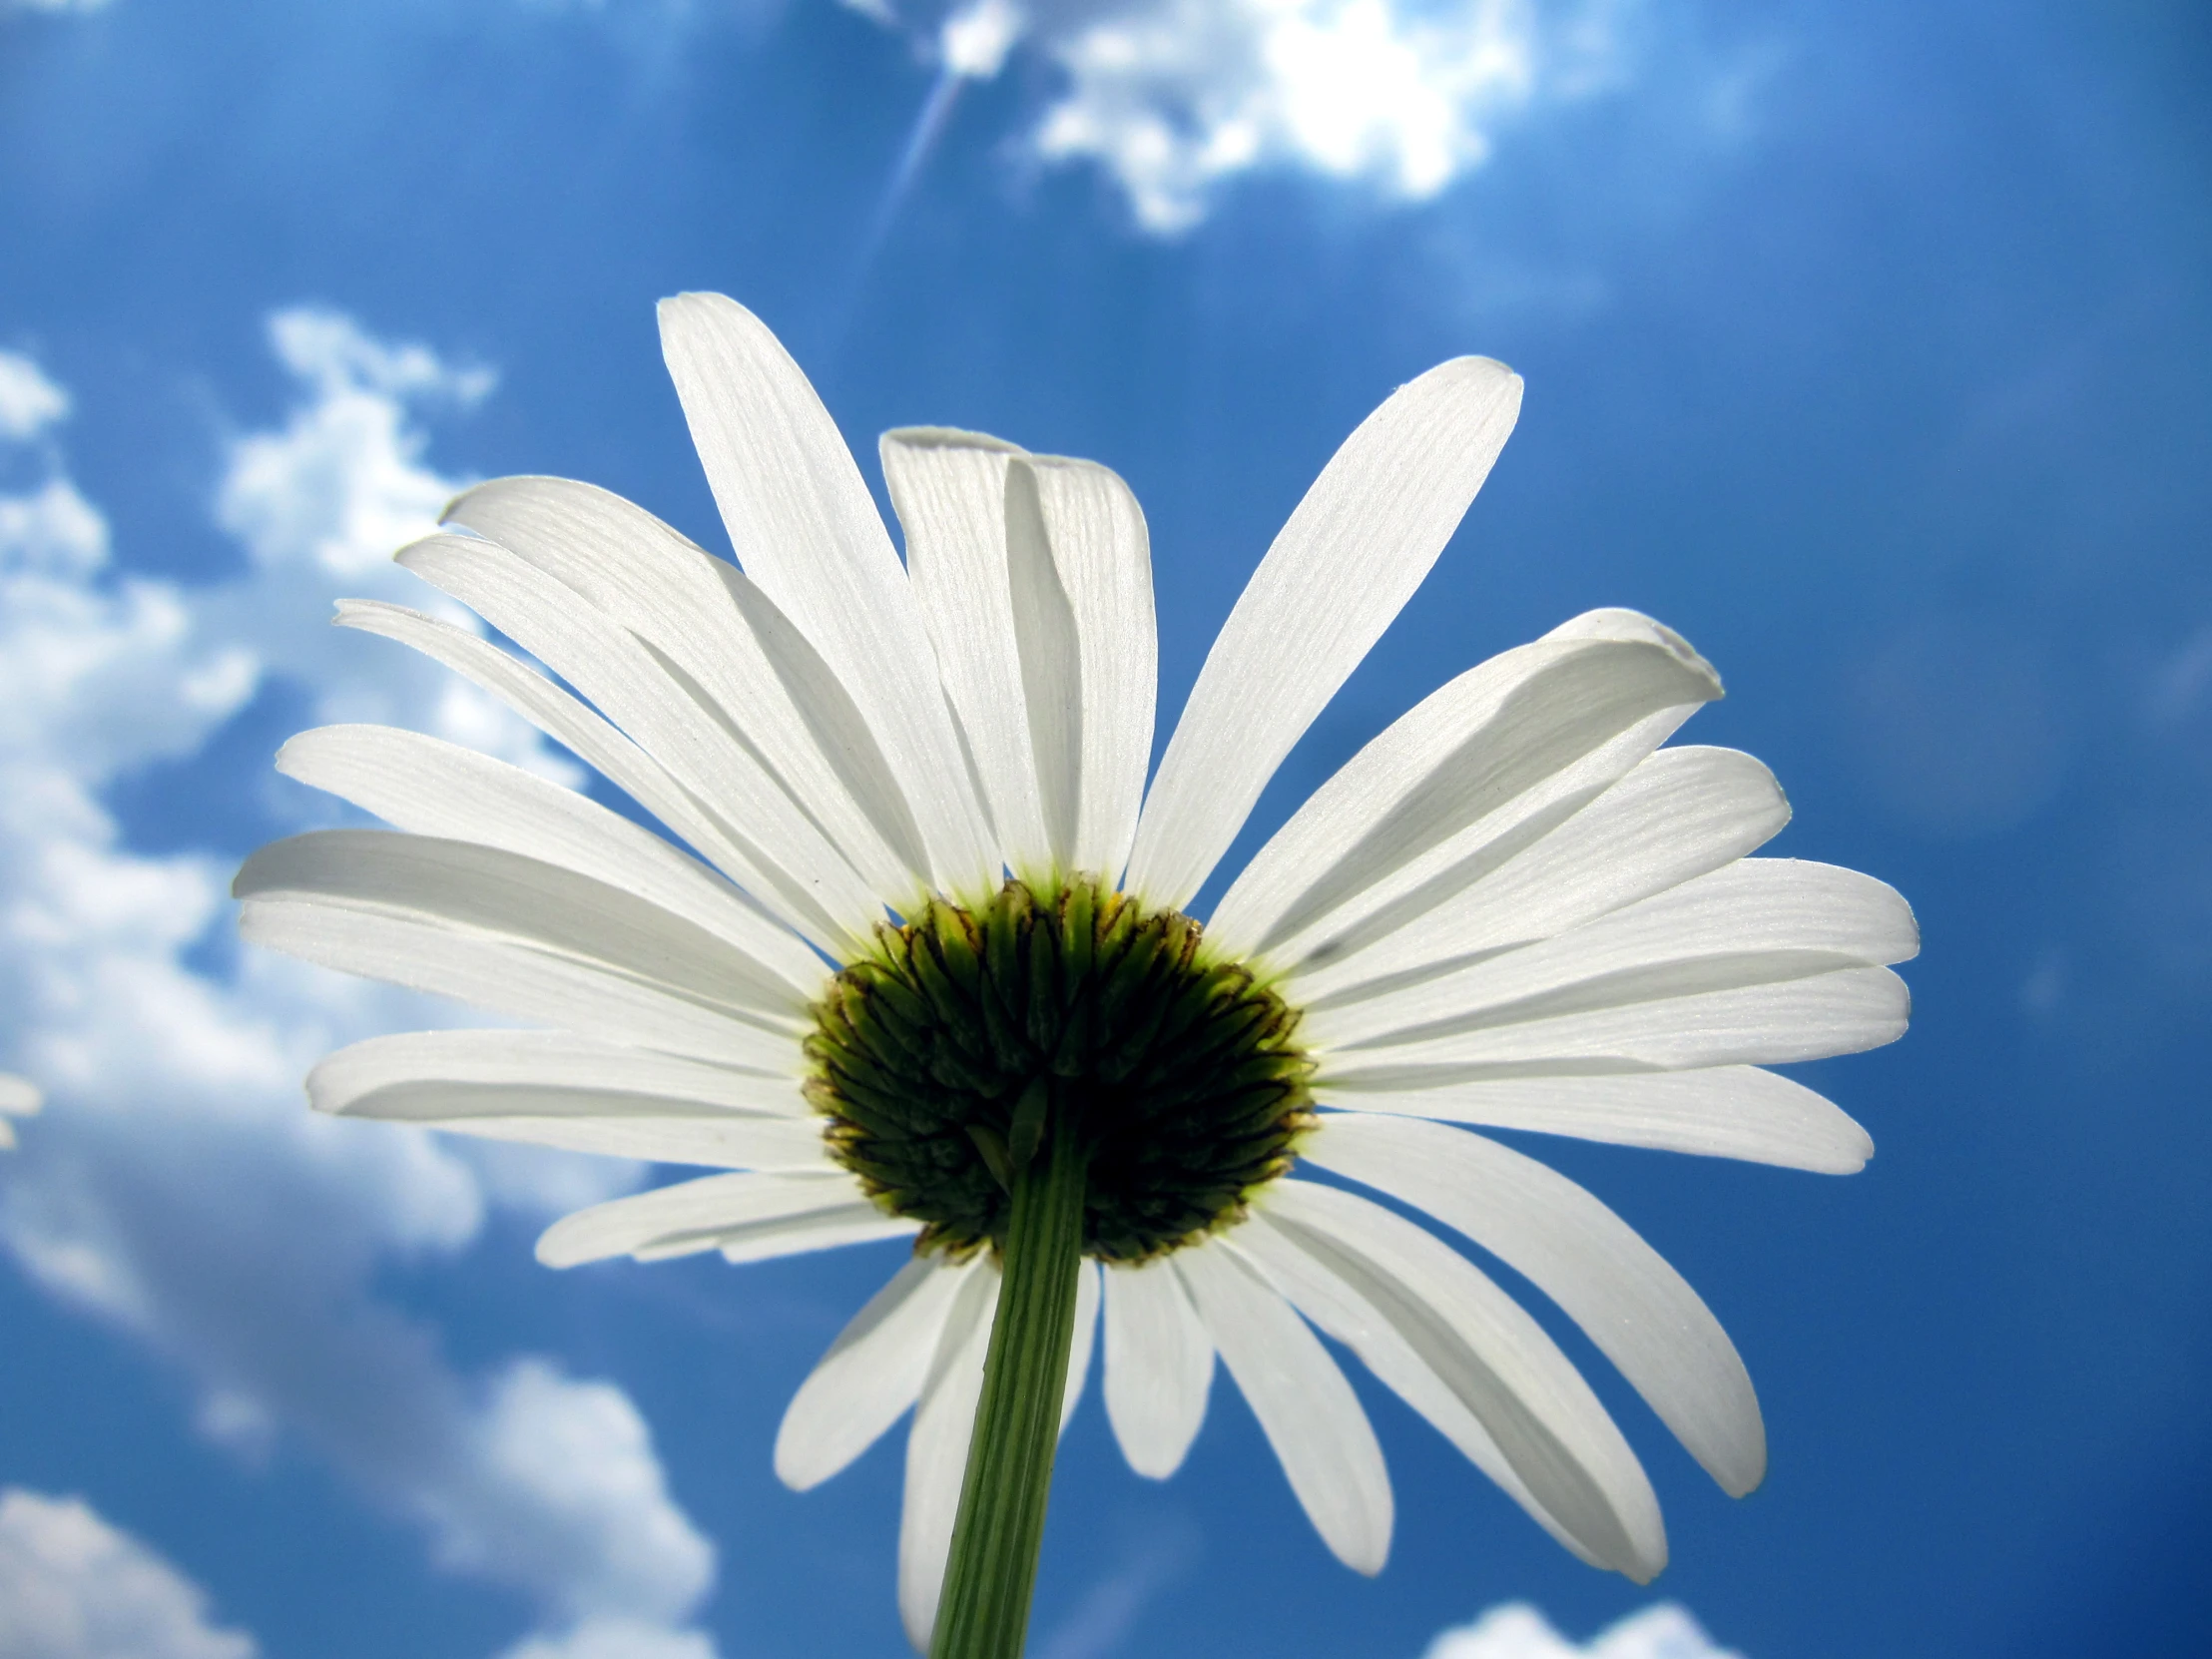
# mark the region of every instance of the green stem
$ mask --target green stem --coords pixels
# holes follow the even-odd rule
[[[1061,1112],[1055,1111],[1041,1147],[1011,1181],[1011,1216],[1002,1252],[1003,1275],[929,1659],[1019,1659],[1041,1542],[1072,1336],[1080,1265],[1087,1152]]]

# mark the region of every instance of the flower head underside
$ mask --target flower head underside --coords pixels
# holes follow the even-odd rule
[[[301,834],[258,851],[236,881],[248,941],[505,1012],[527,1027],[394,1034],[328,1056],[308,1079],[318,1109],[699,1168],[706,1173],[573,1214],[539,1241],[548,1264],[718,1251],[733,1263],[894,1238],[919,1246],[824,1356],[785,1415],[775,1466],[795,1488],[829,1479],[910,1411],[898,1581],[909,1634],[929,1640],[1019,1206],[1061,1149],[1081,1213],[1029,1206],[1074,1276],[1036,1354],[1065,1354],[1068,1410],[1100,1356],[1106,1415],[1133,1468],[1165,1479],[1200,1431],[1217,1366],[1241,1387],[1309,1517],[1340,1559],[1371,1573],[1387,1557],[1394,1513],[1381,1444],[1325,1336],[1338,1342],[1570,1551],[1642,1581],[1667,1559],[1657,1500],[1635,1451],[1560,1346],[1462,1247],[1497,1258],[1577,1325],[1727,1492],[1763,1478],[1766,1429],[1745,1368],[1710,1309],[1618,1214],[1540,1161],[1481,1132],[1499,1128],[1848,1174],[1873,1144],[1844,1112],[1772,1066],[1873,1047],[1904,1032],[1916,923],[1897,892],[1848,868],[1758,854],[1791,816],[1773,775],[1747,754],[1668,741],[1722,686],[1682,637],[1634,611],[1597,609],[1463,671],[1384,728],[1269,836],[1200,922],[1191,908],[1287,755],[1422,583],[1511,432],[1522,388],[1501,363],[1458,357],[1399,387],[1344,442],[1255,569],[1152,770],[1157,665],[1149,531],[1130,489],[1107,468],[941,427],[887,433],[879,450],[903,557],[815,389],[761,320],[726,298],[692,293],[664,303],[662,343],[736,559],[720,558],[629,501],[566,479],[506,478],[473,487],[401,562],[551,672],[435,615],[349,600],[337,620],[425,652],[519,712],[659,823],[666,835],[518,768],[418,734],[340,725],[293,738],[277,765],[393,825]]]
[[[1088,1173],[1082,1249],[1096,1259],[1130,1264],[1178,1248],[1241,1216],[1248,1195],[1290,1169],[1298,1135],[1312,1125],[1311,1060],[1295,1043],[1297,1014],[1240,962],[1211,959],[1198,924],[1079,877],[1041,896],[1015,878],[974,912],[940,898],[900,925],[882,924],[873,951],[836,974],[805,1048],[814,1069],[805,1093],[829,1118],[830,1152],[887,1211],[924,1224],[917,1248],[961,1255],[1004,1240],[1013,1178],[1036,1156],[1049,1122],[1082,1141]]]

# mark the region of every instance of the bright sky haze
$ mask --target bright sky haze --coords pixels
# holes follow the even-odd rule
[[[769,1459],[784,1402],[903,1245],[732,1268],[715,1259],[543,1270],[530,1246],[555,1216],[652,1180],[648,1169],[313,1117],[300,1078],[340,1042],[473,1016],[240,946],[228,881],[261,841],[355,819],[270,767],[292,732],[359,719],[426,730],[583,786],[585,773],[502,708],[396,646],[326,626],[339,596],[444,603],[389,560],[468,481],[517,472],[591,479],[729,551],[659,355],[653,301],[691,287],[729,292],[770,322],[816,382],[881,498],[874,435],[906,423],[963,426],[1113,466],[1146,510],[1160,617],[1161,743],[1252,566],[1335,445],[1393,387],[1449,355],[1484,352],[1527,377],[1522,422],[1436,571],[1271,785],[1225,872],[1376,732],[1463,668],[1596,606],[1634,606],[1682,632],[1728,682],[1682,738],[1745,749],[1775,768],[1797,815],[1770,851],[1867,869],[1903,889],[1922,919],[1914,1030],[1891,1049],[1800,1069],[1871,1130],[1879,1154],[1849,1179],[1521,1137],[1643,1231],[1728,1326],[1760,1389],[1773,1467],[1754,1497],[1726,1499],[1573,1327],[1528,1299],[1617,1414],[1665,1502],[1673,1564],[1649,1590],[1580,1565],[1364,1375],[1400,1506],[1390,1565],[1371,1582],[1329,1559],[1236,1391],[1221,1383],[1189,1464],[1163,1484],[1127,1470],[1092,1387],[1065,1437],[1031,1635],[1034,1659],[1251,1654],[1406,1659],[1802,1659],[2197,1654],[2212,1515],[2212,29],[2201,6],[1669,0],[0,0],[0,1064],[45,1095],[0,1154],[0,1659],[834,1659],[905,1652],[893,1593],[901,1437],[809,1494],[781,1487]]]

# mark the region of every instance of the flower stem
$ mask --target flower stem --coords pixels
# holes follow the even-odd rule
[[[1079,1280],[1087,1152],[1064,1113],[1054,1110],[1044,1140],[1011,1181],[1011,1213],[1002,1253],[1002,1280],[929,1659],[1018,1659],[1023,1645],[1054,1460]]]

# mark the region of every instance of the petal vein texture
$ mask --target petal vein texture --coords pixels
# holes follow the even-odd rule
[[[1465,356],[1440,365],[1401,387],[1347,439],[1296,509],[1238,602],[1199,675],[1149,795],[1128,868],[1127,884],[1158,905],[1180,908],[1193,897],[1231,843],[1275,770],[1423,580],[1490,470],[1518,415],[1522,381],[1502,363]]]

